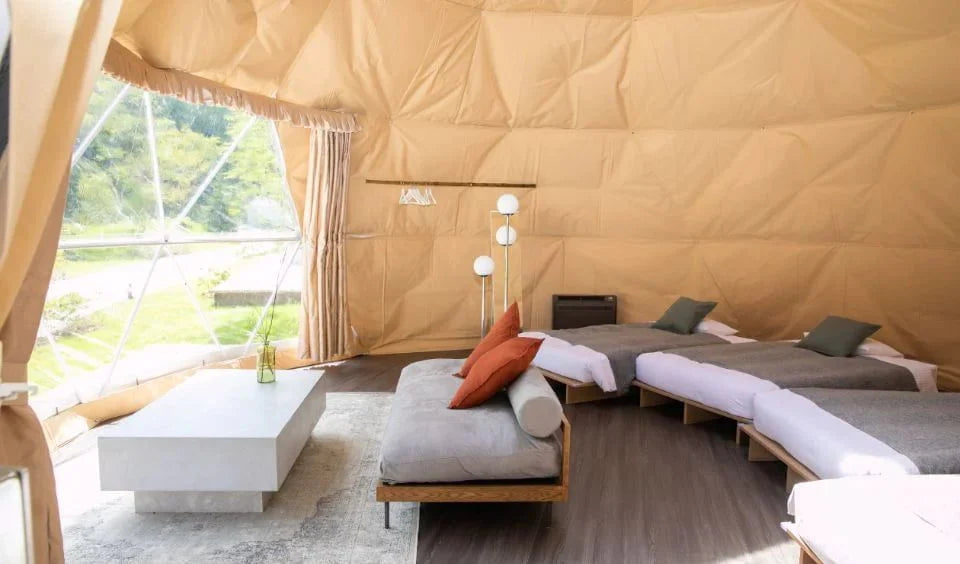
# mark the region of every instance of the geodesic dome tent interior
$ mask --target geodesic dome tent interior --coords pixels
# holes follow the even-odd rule
[[[549,327],[551,294],[617,293],[623,321],[652,319],[679,294],[719,300],[717,313],[749,335],[767,339],[796,338],[829,312],[883,324],[879,337],[907,353],[939,364],[941,385],[957,386],[954,282],[958,277],[956,188],[958,74],[954,58],[939,55],[957,49],[957,10],[945,1],[917,11],[912,5],[818,1],[806,2],[488,2],[236,3],[138,2],[125,4],[113,37],[150,66],[175,69],[235,88],[310,106],[357,112],[364,130],[354,135],[345,229],[351,352],[383,352],[466,346],[476,337],[472,258],[491,252],[491,211],[502,189],[435,188],[436,207],[397,206],[398,188],[368,183],[369,178],[536,183],[536,189],[514,190],[521,200],[514,284],[527,327]],[[280,125],[293,193],[303,183],[307,138],[301,129]]]
[[[105,560],[182,554],[198,560],[263,558],[265,546],[293,561],[327,553],[387,562],[420,559],[496,558],[584,560],[783,559],[782,475],[745,462],[780,460],[807,516],[837,510],[829,530],[854,543],[849,523],[873,524],[880,554],[897,554],[896,535],[876,535],[891,492],[922,501],[960,491],[953,481],[886,481],[889,475],[939,473],[959,467],[956,394],[960,389],[960,304],[960,8],[955,1],[805,0],[63,0],[0,0],[0,34],[10,35],[0,66],[0,349],[0,491],[23,504],[20,548],[42,563],[85,555]],[[492,393],[479,414],[497,402],[521,444],[550,444],[553,468],[530,477],[551,483],[510,484],[503,499],[490,499],[468,463],[452,481],[390,477],[395,427],[409,421],[412,373],[457,391],[435,411],[452,419],[472,365],[495,349],[490,334],[527,344],[509,379],[476,387]],[[270,391],[233,396],[237,380],[202,388],[218,374],[256,374],[255,384],[277,383],[276,372],[309,388],[275,435],[303,430],[302,447],[270,467],[270,487],[232,490],[218,480],[256,468],[256,461],[206,473],[206,489],[113,488],[141,493],[140,502],[105,497],[112,476],[165,449],[137,445],[143,455],[112,465],[97,441],[146,420],[197,439],[211,419],[227,435],[283,410],[256,404]],[[168,512],[169,492],[212,495],[200,502],[266,509],[270,492],[279,492],[266,519],[129,515]],[[511,388],[531,370],[557,418],[552,433],[534,436]],[[472,497],[489,501],[573,501],[557,514],[523,504],[507,519],[435,506]],[[882,486],[833,491],[794,484],[884,474]],[[379,502],[402,504],[389,537],[367,523]],[[468,424],[434,424],[404,436],[420,447]],[[559,318],[564,299],[593,311],[570,326]],[[630,331],[666,331],[672,344],[649,347]],[[832,560],[806,546],[799,512],[790,531],[813,561]],[[170,478],[200,474],[173,449]],[[821,424],[775,424],[796,406]],[[678,330],[673,308],[707,308]],[[582,522],[642,523],[626,537],[618,527],[579,527]],[[759,368],[748,355],[776,348],[781,356]],[[434,482],[453,487],[453,499],[418,490]],[[819,361],[861,371],[843,382]],[[790,373],[786,356],[818,354]],[[746,495],[760,510],[741,522]],[[425,464],[418,478],[448,469],[442,464]],[[619,331],[616,346],[591,332]],[[884,393],[909,395],[895,406]],[[211,545],[191,544],[200,530]],[[936,446],[930,458],[914,449]]]

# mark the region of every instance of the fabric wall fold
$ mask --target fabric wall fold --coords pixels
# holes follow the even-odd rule
[[[301,358],[325,361],[345,356],[347,348],[347,320],[344,247],[344,232],[347,190],[350,168],[350,133],[314,130],[311,135],[306,187],[302,224],[304,261],[300,327],[298,351]]]
[[[10,122],[7,173],[0,181],[4,194],[0,199],[3,235],[0,256],[0,334],[3,344],[2,378],[10,383],[27,381],[26,365],[32,352],[59,239],[72,145],[103,58],[121,4],[120,0],[76,0],[50,1],[20,0],[11,1],[13,55],[10,88]],[[34,412],[22,397],[0,407],[0,464],[27,468],[30,476],[34,563],[62,562],[64,558],[52,464],[43,431]]]

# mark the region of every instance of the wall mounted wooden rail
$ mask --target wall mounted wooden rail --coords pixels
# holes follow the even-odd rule
[[[480,187],[503,188],[511,188],[532,189],[537,187],[537,183],[507,183],[485,182],[463,182],[441,181],[390,180],[377,179],[365,179],[366,184],[396,185],[403,186],[460,187]]]

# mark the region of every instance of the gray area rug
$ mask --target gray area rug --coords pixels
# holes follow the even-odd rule
[[[380,443],[393,395],[374,393],[328,393],[326,410],[280,491],[273,496],[264,514],[134,514],[132,493],[99,492],[96,476],[96,452],[95,448],[57,467],[57,476],[63,514],[64,539],[67,562],[306,562],[407,563],[415,561],[418,526],[418,504],[391,503],[391,530],[383,529],[383,506],[375,501],[375,486]]]

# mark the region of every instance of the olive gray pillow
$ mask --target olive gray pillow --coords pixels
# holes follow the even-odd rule
[[[699,323],[715,308],[718,302],[698,301],[685,297],[679,297],[651,327],[680,334],[691,334]]]
[[[832,357],[847,357],[852,356],[860,345],[871,335],[880,329],[881,325],[871,324],[836,316],[828,316],[800,341],[795,346],[818,352]]]

